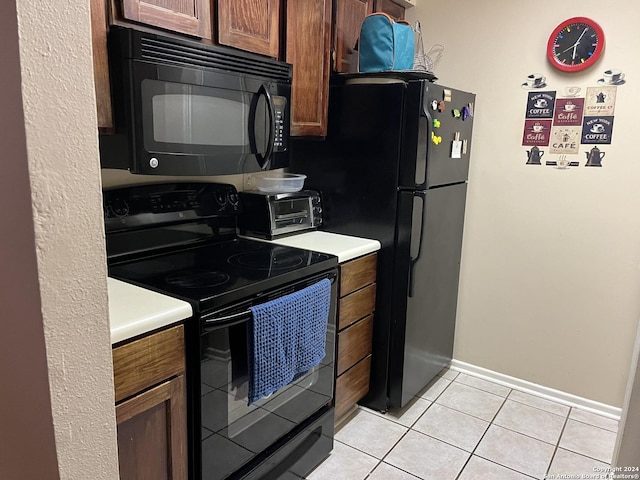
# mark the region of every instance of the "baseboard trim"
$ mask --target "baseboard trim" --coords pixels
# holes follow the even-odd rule
[[[531,394],[572,407],[574,407],[613,419],[619,421],[622,413],[622,409],[558,390],[547,387],[477,366],[468,363],[453,359],[449,367],[453,370],[471,375],[514,389]]]

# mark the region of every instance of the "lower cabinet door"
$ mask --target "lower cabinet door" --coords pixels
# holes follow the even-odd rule
[[[361,399],[368,393],[371,367],[371,356],[368,356],[336,379],[335,402],[335,416],[337,420],[346,413]]]
[[[187,480],[188,473],[185,376],[181,375],[116,405],[120,478],[122,480]]]

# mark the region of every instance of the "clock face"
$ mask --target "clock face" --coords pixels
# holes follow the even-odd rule
[[[552,33],[548,41],[547,52],[549,60],[554,67],[566,72],[571,72],[584,70],[595,63],[604,49],[604,33],[598,24],[588,18],[580,17],[575,17],[562,22]]]

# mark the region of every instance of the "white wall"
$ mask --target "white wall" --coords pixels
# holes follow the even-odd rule
[[[416,8],[407,11],[409,20],[421,19],[426,50],[435,42],[445,45],[444,55],[435,70],[441,84],[475,92],[477,96],[454,355],[456,359],[618,407],[622,405],[640,307],[640,187],[640,164],[637,160],[637,107],[640,103],[640,59],[630,54],[640,42],[640,31],[636,24],[640,9],[633,0],[624,0],[604,7],[600,0],[541,1],[537,2],[454,0],[439,3],[421,0]],[[562,90],[566,85],[595,86],[604,69],[618,67],[625,71],[627,83],[618,88],[612,145],[600,147],[607,152],[602,168],[584,168],[586,146],[575,158],[582,166],[565,170],[525,164],[527,147],[521,146],[527,93],[521,86],[527,74],[541,71],[547,78],[548,90]],[[587,16],[597,21],[605,31],[607,46],[598,65],[579,74],[563,74],[549,65],[545,55],[547,39],[557,23],[574,16]],[[542,161],[555,158],[547,152]]]
[[[635,346],[630,368],[622,416],[612,465],[621,467],[638,466],[638,452],[640,452],[640,371],[638,368],[640,365],[640,327],[636,339]]]
[[[3,147],[3,172],[0,180],[2,233],[0,243],[0,276],[3,329],[0,339],[0,367],[3,383],[0,405],[0,479],[118,479],[112,363],[107,304],[107,283],[90,32],[89,1],[37,2],[30,0],[3,1],[0,8],[2,66],[0,100],[2,107],[0,136]]]

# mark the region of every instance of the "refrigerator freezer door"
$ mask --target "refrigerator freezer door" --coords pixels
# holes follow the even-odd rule
[[[401,212],[398,236],[402,244],[397,245],[396,258],[397,269],[393,305],[396,313],[391,333],[391,341],[389,398],[392,406],[402,407],[430,382],[442,368],[448,364],[452,357],[455,326],[459,272],[467,183],[462,183],[449,186],[414,192],[404,191],[399,193],[399,208]],[[406,318],[400,318],[397,313],[406,310]]]
[[[435,84],[426,84],[426,88],[423,93],[423,100],[422,105],[429,110],[432,120],[430,126],[434,136],[442,138],[441,142],[436,145],[433,141],[430,133],[426,140],[429,144],[428,152],[429,156],[427,164],[427,188],[466,181],[468,176],[473,118],[467,118],[463,120],[462,110],[475,102],[475,95]],[[461,154],[461,158],[452,158],[452,144],[457,137],[462,141],[467,140],[468,149]],[[451,101],[447,101],[442,112],[432,109],[433,102],[443,100],[445,90],[451,91]],[[460,112],[460,116],[455,116],[455,111]]]

